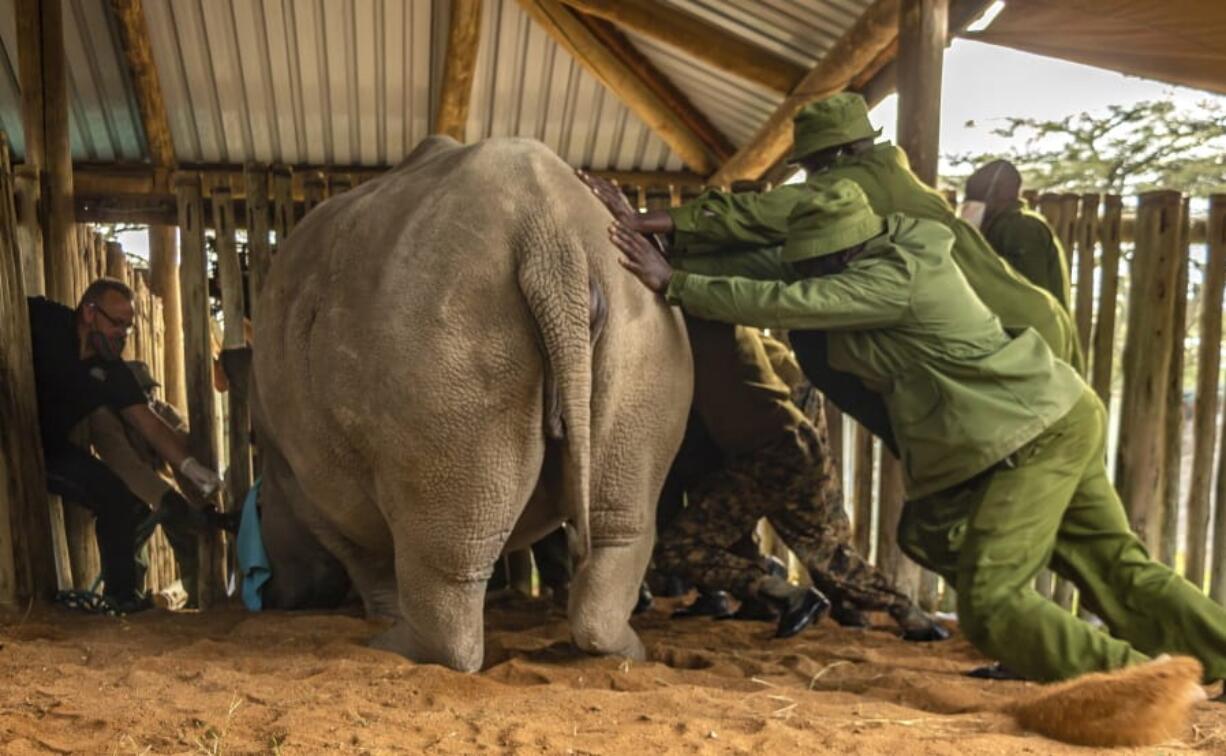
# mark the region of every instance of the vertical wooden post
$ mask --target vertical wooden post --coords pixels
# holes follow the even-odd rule
[[[1195,586],[1204,587],[1206,574],[1207,536],[1210,526],[1210,503],[1211,475],[1214,456],[1222,332],[1223,289],[1226,285],[1226,194],[1215,194],[1210,197],[1207,230],[1208,255],[1204,273],[1201,303],[1197,382],[1193,436],[1194,450],[1187,502],[1186,576]]]
[[[461,143],[465,142],[467,122],[480,39],[482,8],[482,0],[454,0],[450,5],[449,24],[442,78],[439,88],[438,104],[433,125],[433,132],[450,136]]]
[[[1111,398],[1111,384],[1113,375],[1115,330],[1118,293],[1122,216],[1122,198],[1118,195],[1105,195],[1103,216],[1099,228],[1099,237],[1102,248],[1102,254],[1098,314],[1094,329],[1091,385],[1106,407],[1110,410]]]
[[[1095,194],[1086,194],[1081,196],[1081,207],[1076,226],[1078,270],[1075,313],[1077,330],[1083,351],[1089,356],[1091,349],[1091,343],[1094,301],[1094,253],[1098,238],[1098,218],[1099,196]]]
[[[1183,389],[1188,286],[1190,261],[1190,214],[1188,197],[1182,201],[1179,231],[1177,279],[1173,293],[1173,312],[1170,367],[1168,378],[1164,436],[1166,468],[1163,483],[1163,505],[1159,559],[1168,566],[1175,568],[1179,542],[1178,531],[1184,419],[1183,404]]]
[[[1136,246],[1131,267],[1127,338],[1123,359],[1124,379],[1117,465],[1116,485],[1127,508],[1132,526],[1152,553],[1157,553],[1159,547],[1164,473],[1166,469],[1165,420],[1175,312],[1174,298],[1178,274],[1181,203],[1180,193],[1173,191],[1155,191],[1140,195],[1138,206]]]
[[[948,32],[949,0],[902,0],[899,11],[898,54],[899,85],[898,122],[898,141],[909,157],[913,171],[925,183],[935,187],[938,169],[941,95],[943,58]],[[903,593],[914,596],[920,587],[918,567],[903,557],[897,546],[896,531],[903,504],[903,476],[899,460],[884,449],[881,456],[877,563]],[[935,592],[936,583],[930,579],[922,586],[930,595]],[[922,597],[925,603],[935,603],[935,594]]]
[[[303,179],[304,205],[304,216],[326,199],[327,184],[324,176],[321,171],[315,170],[306,173]]]
[[[25,285],[29,277],[23,272],[23,255],[19,247],[16,209],[13,203],[14,190],[7,138],[0,132],[0,605],[11,606],[32,598],[48,599],[57,587],[44,464],[35,396]]]
[[[245,167],[244,175],[246,202],[246,221],[248,245],[249,280],[248,285],[250,316],[254,323],[258,315],[258,303],[271,260],[270,231],[269,178],[267,170],[261,165],[250,164]]]
[[[531,597],[533,593],[533,557],[530,549],[521,549],[508,553],[509,586],[523,596]]]
[[[39,170],[36,165],[28,163],[15,170],[15,205],[17,228],[17,238],[21,256],[27,296],[46,295],[44,252],[42,230]]]
[[[1211,597],[1220,603],[1226,603],[1226,452],[1220,458],[1216,486],[1216,500],[1214,513],[1213,548],[1209,580]],[[1216,194],[1210,198],[1210,213],[1207,228],[1207,239],[1210,249],[1210,259],[1226,257],[1226,195]],[[1226,416],[1223,416],[1223,428],[1218,437],[1226,439]],[[1216,372],[1212,378],[1216,392]],[[1201,333],[1202,340],[1207,339],[1207,334]]]
[[[126,259],[121,243],[116,241],[105,242],[105,272],[107,276],[119,279],[120,281],[126,280],[128,267]]]
[[[1058,195],[1061,207],[1060,218],[1060,226],[1057,231],[1070,263],[1074,257],[1080,196],[1069,192]]]
[[[180,275],[177,245],[177,228],[170,226],[151,226],[148,231],[150,254],[150,280],[153,293],[160,297],[162,306],[163,334],[161,345],[164,372],[162,378],[165,401],[183,412],[187,412],[184,334],[180,290]]]
[[[292,190],[292,175],[288,167],[279,165],[274,167],[272,171],[273,213],[273,226],[276,236],[276,242],[278,246],[283,243],[295,226],[295,208]]]
[[[871,557],[874,540],[873,516],[874,438],[868,430],[858,424],[854,424],[853,488],[854,513],[853,522],[853,541],[856,548],[867,560]]]
[[[935,186],[939,159],[939,137],[942,71],[948,24],[948,0],[903,0],[900,7],[898,66],[899,72],[898,138],[900,146],[906,151],[913,170],[925,183]]]
[[[900,461],[884,447],[881,453],[878,504],[878,518],[876,564],[881,572],[889,577],[895,590],[916,599],[919,587],[920,568],[903,555],[897,544],[897,530],[902,511],[904,499],[903,473]]]
[[[328,176],[328,196],[335,196],[353,189],[353,179],[351,175],[346,173],[333,173]]]
[[[48,0],[19,0],[16,7],[24,132],[29,163],[41,169],[41,185],[45,202],[44,255],[47,290],[50,297],[67,304],[75,305],[73,254],[76,249],[74,216],[72,160],[69,133],[69,100],[61,3]]]
[[[180,281],[184,335],[184,359],[189,425],[189,448],[193,457],[201,464],[212,470],[217,470],[219,455],[215,443],[215,423],[207,264],[205,246],[205,227],[201,180],[198,174],[181,174],[175,180],[181,248]],[[220,537],[212,532],[200,537],[200,563],[199,594],[202,608],[206,608],[220,599],[223,584],[223,566]]]
[[[252,462],[250,440],[250,416],[247,393],[247,379],[251,353],[246,341],[244,328],[245,310],[242,270],[237,250],[235,215],[230,191],[215,189],[212,194],[213,219],[217,242],[218,267],[223,309],[224,329],[221,359],[229,385],[228,437],[229,463],[227,481],[229,505],[236,508],[243,499],[251,483]]]

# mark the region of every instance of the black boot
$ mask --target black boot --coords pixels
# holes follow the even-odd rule
[[[793,585],[774,575],[763,578],[758,584],[756,590],[757,596],[775,608],[780,615],[775,638],[785,638],[793,636],[800,632],[822,616],[830,608],[830,603],[822,593],[815,588],[806,589]]]
[[[711,616],[718,619],[731,617],[732,613],[730,595],[724,591],[715,591],[713,592],[702,592],[694,602],[687,606],[673,612],[672,617],[677,619],[703,616]]]
[[[857,608],[844,600],[836,600],[831,609],[830,615],[841,627],[864,628],[868,628],[870,623],[866,615]]]
[[[979,679],[1013,681],[1026,679],[997,662],[990,665],[975,668],[966,673],[966,676]]]
[[[932,642],[948,640],[951,636],[950,631],[938,623],[930,616],[915,606],[906,606],[899,608],[891,609],[890,613],[903,631],[903,639],[912,642]]]
[[[778,619],[779,614],[771,604],[755,596],[751,596],[741,601],[740,607],[735,613],[727,618],[740,621],[754,621],[773,622]]]

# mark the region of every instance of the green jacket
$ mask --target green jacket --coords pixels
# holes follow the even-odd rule
[[[936,221],[948,227],[954,234],[953,257],[980,299],[987,303],[1010,331],[1034,328],[1057,356],[1081,371],[1084,359],[1068,311],[1046,292],[1030,283],[999,257],[976,228],[958,218],[943,196],[923,183],[911,172],[904,151],[886,142],[873,147],[800,184],[785,185],[768,192],[730,194],[711,190],[678,208],[669,211],[676,228],[673,239],[674,254],[681,255],[736,251],[781,244],[786,237],[788,216],[798,202],[811,194],[814,183],[847,177],[860,184],[875,212],[883,216],[895,213]]]
[[[793,266],[782,261],[778,248],[680,259],[666,296],[692,316],[764,328],[829,331],[831,367],[857,375],[884,398],[901,453],[908,499],[915,499],[966,481],[1006,458],[1061,418],[1081,396],[1085,386],[1071,366],[1056,359],[1035,330],[1027,329],[1010,338],[996,315],[975,294],[950,252],[955,236],[940,223],[894,215],[887,217],[887,233],[871,241],[865,253],[840,274],[799,280]]]
[[[1068,310],[1070,301],[1070,285],[1068,263],[1064,249],[1045,218],[1041,214],[1025,209],[1022,201],[1016,201],[988,218],[982,230],[983,235],[1000,256],[1035,285],[1047,290]]]

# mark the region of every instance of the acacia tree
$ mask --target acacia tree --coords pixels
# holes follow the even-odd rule
[[[1019,168],[1028,187],[1044,191],[1133,193],[1156,188],[1175,188],[1195,197],[1226,190],[1226,109],[1216,102],[1206,101],[1193,108],[1181,108],[1171,101],[1153,100],[1127,105],[1112,105],[1104,112],[1084,112],[1052,120],[1010,117],[989,133],[1010,140],[1011,146],[1004,152],[946,156],[952,165],[969,171],[995,158],[1007,158]]]

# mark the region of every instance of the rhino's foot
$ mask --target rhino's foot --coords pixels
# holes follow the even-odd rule
[[[369,643],[370,647],[398,654],[418,663],[427,664],[439,664],[464,673],[473,673],[479,671],[483,662],[483,649],[479,644],[475,647],[471,644],[425,644],[414,632],[407,622],[397,621],[392,627],[376,636]]]

